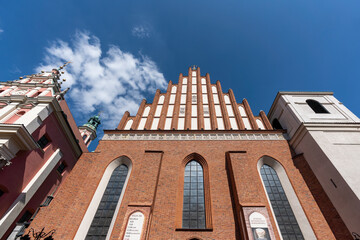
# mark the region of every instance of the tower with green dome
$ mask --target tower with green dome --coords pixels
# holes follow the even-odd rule
[[[99,114],[91,117],[89,119],[85,124],[79,127],[79,130],[81,134],[83,140],[87,147],[91,142],[91,141],[95,139],[97,135],[96,136],[97,127],[101,124],[101,120]]]

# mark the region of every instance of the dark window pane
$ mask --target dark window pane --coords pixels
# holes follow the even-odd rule
[[[306,101],[306,102],[315,113],[329,113],[322,104],[321,104],[315,100],[309,99],[307,100]]]
[[[111,176],[104,193],[96,213],[86,237],[86,240],[95,239],[105,239],[109,229],[115,210],[125,182],[128,172],[128,168],[124,165],[120,165],[114,170]]]
[[[267,165],[263,165],[260,171],[261,175],[263,181],[265,186],[271,186],[266,188],[266,190],[271,204],[282,235],[283,239],[300,240],[304,239],[302,235],[299,227],[295,217],[289,203],[282,186],[280,182],[277,174],[274,169]]]
[[[55,197],[51,196],[47,196],[47,197],[42,205],[40,205],[41,207],[48,206],[53,199]]]
[[[44,135],[37,141],[39,142],[37,142],[42,149],[45,148],[46,145],[50,142],[48,138],[47,139],[46,135]]]
[[[63,162],[62,162],[57,169],[57,170],[61,175],[63,173],[66,167],[66,164]]]
[[[205,212],[204,201],[203,170],[201,165],[197,161],[192,160],[187,164],[185,168],[184,189],[183,222],[182,227],[192,229],[205,229]]]

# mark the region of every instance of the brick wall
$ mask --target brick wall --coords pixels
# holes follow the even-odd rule
[[[125,155],[132,161],[133,166],[112,234],[110,239],[122,239],[126,226],[125,217],[134,206],[150,207],[143,239],[189,239],[193,237],[201,239],[239,239],[241,235],[246,239],[248,234],[243,230],[244,220],[237,212],[243,206],[265,206],[269,215],[276,239],[280,238],[257,168],[257,162],[264,155],[270,156],[278,161],[284,168],[296,193],[313,230],[318,239],[335,239],[333,234],[317,203],[298,169],[294,165],[289,147],[286,140],[266,140],[247,141],[100,141],[95,153],[84,153],[71,173],[65,181],[52,203],[41,211],[30,226],[40,231],[43,226],[47,230],[56,229],[55,239],[73,239],[95,191],[108,164],[118,157]],[[186,231],[179,228],[178,224],[181,220],[182,210],[182,186],[184,167],[184,160],[191,153],[196,153],[207,162],[209,194],[207,198],[212,224],[206,231]],[[232,156],[232,172],[226,169],[226,153],[231,152],[241,152]],[[237,187],[230,186],[232,181]],[[338,226],[334,223],[332,227]]]

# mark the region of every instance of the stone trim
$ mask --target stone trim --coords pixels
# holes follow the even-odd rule
[[[287,140],[287,136],[280,133],[273,134],[267,133],[115,133],[111,134],[107,133],[103,136],[102,140],[110,140],[114,141],[121,140],[131,141],[142,140],[160,140],[164,141],[175,140],[173,141],[186,140],[190,141],[199,140],[203,140],[207,141],[212,140],[228,140],[232,141],[237,140]]]

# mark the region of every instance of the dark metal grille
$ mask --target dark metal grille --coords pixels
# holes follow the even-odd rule
[[[204,192],[203,169],[199,163],[194,160],[192,160],[185,166],[184,187],[183,210],[182,227],[188,229],[206,229],[205,218],[205,213]]]
[[[283,188],[277,174],[273,168],[267,165],[263,165],[260,171],[261,175],[263,181],[269,198],[282,236],[284,240],[303,240],[304,238],[302,234],[293,212],[286,196]]]
[[[48,206],[53,199],[55,197],[51,196],[47,196],[47,197],[42,205],[39,206],[42,207]]]
[[[109,229],[116,207],[124,185],[128,172],[128,168],[124,165],[119,165],[113,172],[104,193],[99,206],[92,222],[89,230],[86,237],[87,240],[98,240],[105,239]]]

